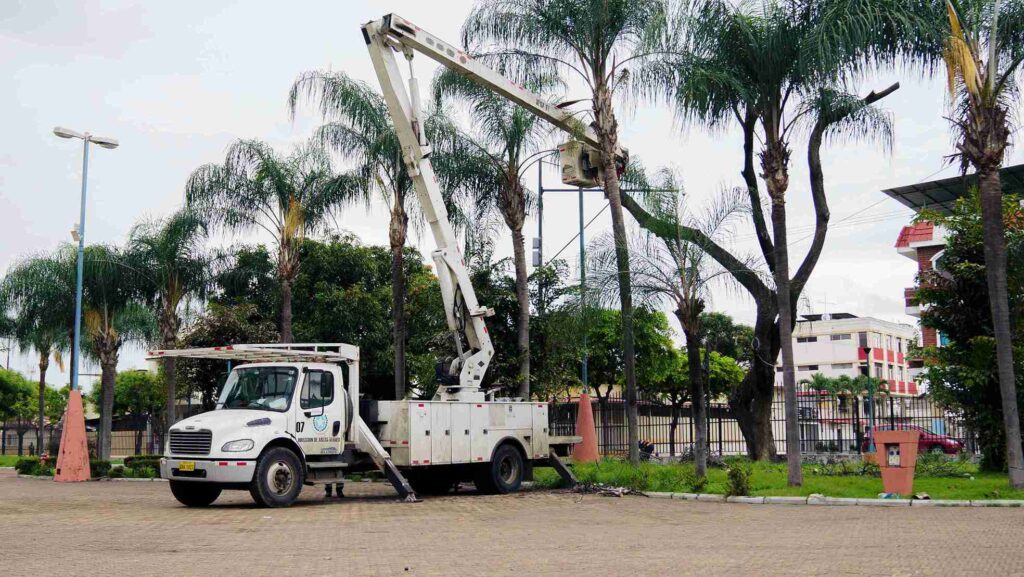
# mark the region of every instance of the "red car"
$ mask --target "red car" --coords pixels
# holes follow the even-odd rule
[[[963,443],[958,439],[945,435],[935,433],[923,427],[915,425],[896,425],[895,427],[886,425],[876,427],[878,431],[897,430],[915,430],[920,431],[920,435],[918,449],[919,453],[951,454],[955,455],[964,449]],[[865,437],[862,446],[862,452],[867,452],[869,447],[869,442],[868,435],[871,429],[867,427],[865,433]]]

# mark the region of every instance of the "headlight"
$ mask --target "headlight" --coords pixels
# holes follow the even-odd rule
[[[236,440],[224,444],[221,449],[224,452],[243,452],[251,450],[254,446],[253,440],[249,439],[242,439]]]
[[[247,422],[246,425],[248,427],[269,426],[272,422],[269,417],[263,417]]]

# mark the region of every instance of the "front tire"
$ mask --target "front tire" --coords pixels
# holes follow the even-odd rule
[[[273,447],[262,455],[259,460],[256,469],[255,474],[250,486],[250,494],[257,505],[265,507],[286,507],[291,505],[298,497],[303,485],[303,474],[301,460],[290,450],[283,447]]]
[[[210,483],[179,481],[171,480],[169,483],[172,494],[179,502],[188,507],[206,507],[213,503],[219,496],[222,490],[219,486]]]
[[[506,494],[514,492],[520,488],[524,475],[524,465],[522,456],[518,450],[510,444],[500,446],[495,452],[491,462],[480,467],[477,471],[475,482],[476,487],[481,493],[494,494]]]

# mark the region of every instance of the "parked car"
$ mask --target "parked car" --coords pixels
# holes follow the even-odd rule
[[[895,426],[886,425],[878,426],[876,430],[880,431],[897,430],[915,430],[920,431],[918,453],[955,454],[961,452],[964,448],[963,442],[955,438],[934,432],[921,426],[900,424]],[[867,426],[861,452],[868,452],[870,427]]]

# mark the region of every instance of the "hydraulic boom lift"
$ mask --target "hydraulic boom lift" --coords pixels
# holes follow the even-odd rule
[[[455,338],[457,357],[439,366],[438,375],[441,382],[435,400],[479,401],[484,399],[480,384],[494,352],[484,319],[494,312],[479,304],[443,202],[439,186],[430,162],[431,148],[426,138],[419,87],[412,63],[415,52],[419,52],[502,96],[569,133],[580,142],[570,142],[559,147],[562,156],[563,182],[588,186],[599,180],[596,158],[599,141],[595,132],[570,113],[559,108],[472,58],[465,52],[441,40],[394,13],[362,26],[363,36],[401,144],[407,169],[414,183],[417,197],[437,244],[433,256],[445,307],[448,326]],[[400,71],[395,52],[402,53],[409,64],[408,91]],[[620,166],[625,166],[626,152],[620,149],[617,155]]]

